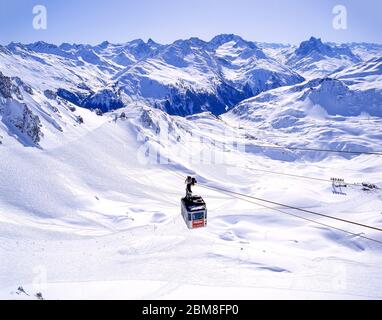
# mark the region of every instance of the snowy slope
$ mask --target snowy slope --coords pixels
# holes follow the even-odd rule
[[[9,76],[19,76],[26,82],[42,90],[48,89],[55,90],[62,88],[81,91],[82,88],[90,90],[96,90],[103,87],[106,83],[104,78],[104,73],[94,65],[85,61],[79,57],[72,58],[71,56],[67,57],[64,53],[61,55],[52,53],[52,49],[45,49],[42,53],[33,51],[28,48],[38,48],[38,46],[28,46],[12,43],[6,47],[2,47],[0,51],[0,71]]]
[[[256,97],[242,102],[226,115],[226,117],[240,123],[248,123],[250,127],[256,127],[254,136],[265,136],[271,145],[281,144],[291,147],[303,147],[324,149],[369,151],[380,150],[381,136],[378,129],[381,125],[382,107],[381,91],[376,89],[363,90],[353,89],[340,80],[329,78],[312,80],[295,86],[276,89],[263,93]],[[308,152],[305,156],[325,156],[325,154],[312,154]],[[293,155],[291,159],[304,156],[303,152],[298,155]]]
[[[363,61],[367,61],[373,58],[382,56],[382,44],[364,43],[347,43],[348,47],[352,50],[353,53],[360,57]]]
[[[381,194],[379,190],[367,193],[358,188],[349,188],[347,197],[332,195],[330,182],[319,182],[267,173],[258,169],[317,177],[341,176],[353,182],[369,181],[382,186],[381,158],[377,156],[346,157],[329,155],[319,162],[312,162],[298,154],[254,150],[252,143],[265,143],[268,135],[275,133],[243,122],[239,130],[232,116],[217,117],[207,113],[184,118],[170,116],[162,111],[134,103],[121,110],[101,116],[79,107],[72,111],[59,104],[60,98],[51,97],[50,104],[57,107],[59,113],[49,113],[44,96],[35,88],[32,95],[21,91],[32,112],[41,117],[43,137],[38,146],[30,144],[27,148],[1,123],[0,133],[4,138],[1,148],[0,174],[0,260],[0,298],[31,298],[39,291],[46,299],[117,298],[142,299],[175,298],[344,298],[381,298],[381,246],[373,242],[303,220],[212,190],[196,187],[195,191],[206,199],[209,211],[209,223],[207,229],[188,231],[180,215],[179,202],[184,193],[184,175],[195,174],[201,185],[223,188],[342,217],[377,226],[381,224],[380,213]],[[301,213],[297,215],[382,240],[379,233]],[[349,132],[347,138],[363,140],[373,147],[381,137]],[[278,136],[294,140],[293,134],[286,136],[281,129]],[[12,94],[6,103],[16,103],[18,98]],[[30,297],[16,291],[19,286],[23,287]],[[245,149],[235,148],[235,142],[246,145]],[[79,124],[74,115],[82,115],[83,123]],[[61,132],[54,124],[60,120]],[[190,264],[198,271],[190,273]],[[162,160],[157,164],[158,154]],[[32,102],[41,99],[40,104]]]
[[[64,139],[73,139],[95,128],[82,121],[85,115],[91,119],[97,117],[95,113],[85,109],[79,108],[68,101],[57,96],[54,91],[48,90],[41,91],[37,88],[33,88],[28,85],[19,78],[7,77],[0,73],[0,122],[4,144],[11,143],[11,144],[18,143],[27,147],[41,147],[41,143],[45,146],[55,146]]]
[[[355,90],[361,90],[365,91],[369,89],[374,89],[379,92],[382,88],[382,57],[376,57],[364,62],[359,63],[333,75],[333,77],[340,79],[348,85]]]
[[[270,57],[274,58],[275,60],[284,65],[285,65],[287,60],[287,56],[291,55],[294,50],[296,50],[296,47],[292,45],[288,44],[268,43],[260,42],[256,42],[256,45],[260,48],[261,48],[264,53]]]
[[[124,110],[126,117],[117,119],[113,115],[83,120],[96,128],[72,141],[64,141],[56,147],[44,146],[44,152],[26,148],[8,141],[2,146],[1,177],[1,261],[0,277],[2,298],[29,298],[15,293],[20,285],[30,294],[40,291],[46,299],[83,298],[222,298],[381,298],[380,246],[353,236],[305,221],[210,190],[197,187],[196,191],[206,199],[209,210],[209,226],[204,230],[187,231],[179,212],[179,201],[184,192],[183,179],[172,172],[196,173],[200,183],[242,192],[376,225],[380,223],[380,193],[365,194],[360,190],[352,188],[346,198],[332,195],[330,183],[316,183],[261,173],[255,169],[268,169],[319,177],[329,177],[334,173],[350,180],[370,179],[381,185],[380,158],[357,157],[350,161],[337,156],[316,164],[301,162],[281,162],[256,153],[235,151],[228,145],[221,149],[224,161],[218,165],[203,165],[189,160],[185,140],[194,143],[194,151],[203,149],[198,136],[211,137],[218,146],[228,125],[208,114],[189,119],[173,118],[157,110],[133,106]],[[146,141],[162,154],[170,157],[171,164],[153,165],[137,161],[137,154],[141,154],[142,141]],[[162,121],[173,127],[167,143],[155,135],[157,124]],[[336,223],[337,226],[360,232],[356,227]],[[367,231],[368,235],[380,239],[379,234]],[[190,273],[190,264],[197,272]],[[319,222],[330,223],[322,217]]]

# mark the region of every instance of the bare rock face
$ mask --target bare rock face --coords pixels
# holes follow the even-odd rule
[[[30,94],[34,94],[32,88],[26,84],[18,77],[13,77],[13,78],[5,76],[0,72],[0,109],[1,121],[13,132],[18,136],[34,144],[38,144],[43,136],[41,121],[39,117],[33,113],[31,109],[24,103],[20,103],[23,99],[22,90]]]
[[[84,122],[84,120],[82,116],[78,115],[76,118],[76,122],[79,124],[83,124]]]
[[[13,83],[12,78],[5,76],[0,72],[0,98],[8,99],[15,98],[19,100],[23,100],[23,97],[21,92],[19,88],[16,84]]]
[[[44,94],[47,98],[51,100],[55,100],[57,97],[57,93],[55,91],[51,90],[46,90],[45,89]]]
[[[17,86],[21,87],[24,91],[31,95],[35,94],[34,93],[32,87],[24,82],[18,77],[14,77],[11,79],[13,79]]]
[[[147,128],[156,129],[156,125],[153,120],[151,115],[151,111],[149,110],[147,110],[143,109],[140,117],[140,121],[145,128]]]
[[[8,99],[12,98],[12,83],[10,78],[5,76],[0,72],[0,96],[6,99]]]
[[[42,127],[41,122],[38,116],[34,114],[31,110],[26,104],[22,104],[15,101],[11,102],[13,103],[8,103],[4,108],[2,121],[9,127],[13,127],[17,135],[26,137],[30,139],[34,144],[38,144],[43,136]]]
[[[22,112],[22,118],[18,118],[18,122],[15,126],[19,128],[22,133],[24,133],[31,138],[34,143],[38,143],[43,135],[41,131],[41,124],[40,120],[38,116],[33,114],[31,110],[25,105],[24,104],[24,108]]]

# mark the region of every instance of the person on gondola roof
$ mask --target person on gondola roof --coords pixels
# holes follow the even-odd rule
[[[186,198],[189,199],[192,197],[192,191],[191,187],[195,185],[197,182],[198,181],[194,178],[190,176],[188,176],[185,181],[186,185]]]

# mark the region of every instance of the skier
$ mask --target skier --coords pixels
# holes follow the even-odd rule
[[[189,199],[192,197],[192,193],[191,186],[195,185],[197,183],[196,179],[191,177],[192,176],[188,176],[185,181],[186,185],[186,198]]]

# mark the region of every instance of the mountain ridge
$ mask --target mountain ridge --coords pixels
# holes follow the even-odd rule
[[[105,112],[121,107],[133,101],[140,101],[175,115],[185,116],[201,112],[209,111],[217,115],[227,112],[239,102],[274,88],[298,84],[307,79],[322,78],[339,72],[361,62],[361,58],[354,54],[348,44],[323,43],[321,39],[312,37],[297,47],[288,45],[259,43],[246,40],[236,34],[220,34],[207,41],[194,37],[178,40],[166,45],[160,44],[151,39],[146,40],[138,39],[116,45],[105,40],[97,45],[63,43],[59,45],[38,41],[30,44],[12,43],[6,46],[0,46],[0,70],[11,77],[18,72],[25,82],[41,86],[43,91],[47,89],[57,91],[62,98],[71,97],[69,101],[83,107],[93,109],[98,108]],[[351,44],[365,57],[378,54],[378,44]],[[40,69],[44,69],[44,81],[39,83]]]

